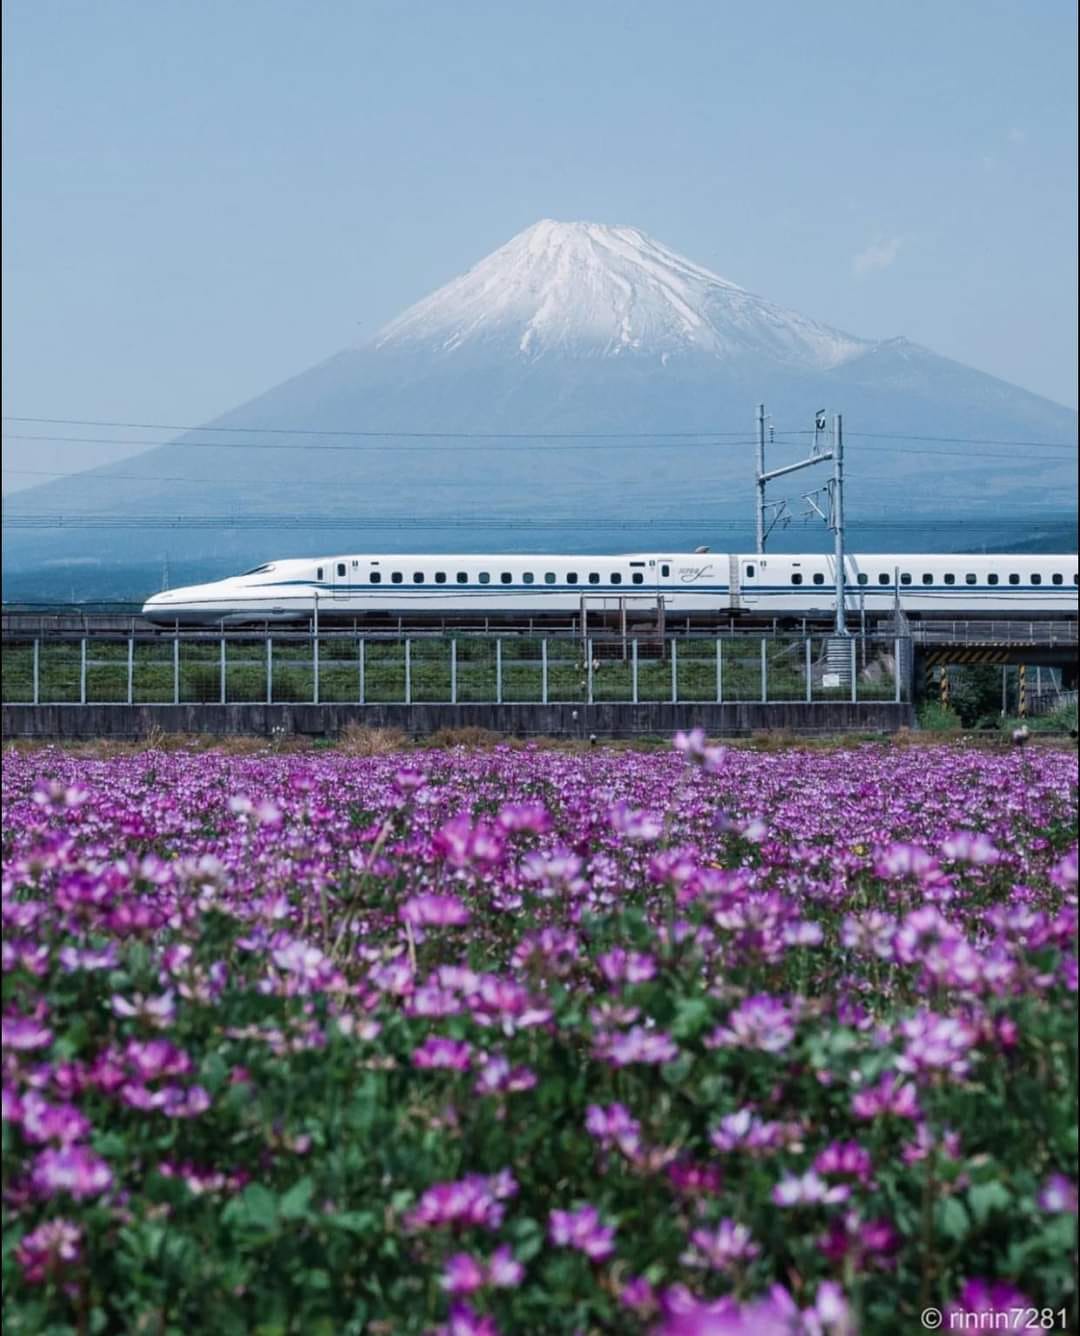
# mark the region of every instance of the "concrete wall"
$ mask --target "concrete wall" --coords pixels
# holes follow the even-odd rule
[[[702,726],[710,736],[743,736],[763,730],[789,730],[795,733],[890,732],[915,723],[912,705],[883,702],[677,704],[657,702],[640,704],[399,705],[202,705],[4,705],[2,718],[4,739],[75,739],[144,737],[153,727],[168,733],[269,736],[277,729],[289,734],[336,737],[347,724],[400,729],[411,737],[425,737],[442,728],[480,727],[510,736],[541,736],[627,738],[638,736],[668,736],[676,730]]]

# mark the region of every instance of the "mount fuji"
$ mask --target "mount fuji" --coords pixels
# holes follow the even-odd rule
[[[718,548],[745,545],[752,526],[755,404],[766,402],[777,432],[770,467],[801,456],[818,407],[844,412],[850,520],[853,525],[947,516],[992,522],[997,515],[1071,510],[1077,469],[1074,450],[1029,450],[1026,441],[1074,445],[1078,420],[1071,410],[900,338],[874,341],[848,334],[757,296],[630,227],[543,220],[386,324],[364,347],[344,350],[205,426],[131,459],[19,492],[5,502],[5,518],[157,516],[165,523],[234,516],[238,524],[201,534],[182,528],[5,528],[5,575],[50,563],[96,560],[145,566],[154,583],[165,550],[180,565],[189,554],[223,573],[242,561],[338,550],[621,549],[707,542]],[[808,471],[776,494],[796,496],[825,480]],[[825,539],[816,529],[799,529],[797,543],[812,549]],[[944,529],[933,547],[957,547]]]

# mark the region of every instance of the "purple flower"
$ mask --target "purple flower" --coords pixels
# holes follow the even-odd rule
[[[598,1211],[593,1205],[586,1204],[574,1211],[551,1210],[549,1217],[549,1238],[554,1244],[572,1248],[582,1252],[593,1261],[602,1261],[612,1255],[615,1249],[614,1241],[615,1227],[602,1225]]]
[[[468,1043],[440,1036],[429,1035],[422,1045],[413,1051],[411,1060],[414,1066],[424,1069],[437,1068],[451,1069],[463,1071],[468,1069],[472,1050]]]
[[[484,1266],[477,1259],[466,1253],[458,1253],[450,1257],[445,1264],[441,1285],[449,1293],[457,1295],[470,1294],[482,1288],[486,1281],[486,1272]]]
[[[629,1158],[635,1157],[642,1147],[641,1126],[623,1105],[616,1103],[607,1108],[596,1105],[588,1106],[586,1114],[586,1129],[606,1149],[616,1147]]]
[[[417,1231],[448,1225],[474,1225],[496,1230],[502,1222],[504,1212],[503,1201],[516,1194],[519,1187],[508,1170],[492,1176],[470,1175],[461,1180],[436,1184],[425,1191],[405,1221],[408,1228]]]
[[[39,1020],[34,1017],[11,1014],[4,1016],[0,1022],[0,1042],[3,1048],[18,1051],[31,1051],[51,1045],[53,1038],[53,1032]]]
[[[791,1207],[803,1205],[830,1204],[846,1201],[850,1194],[850,1188],[846,1185],[829,1186],[813,1169],[800,1175],[785,1174],[778,1185],[772,1190],[772,1199],[778,1206]]]
[[[115,993],[110,1000],[111,1008],[116,1015],[126,1019],[138,1019],[155,1028],[167,1028],[175,1018],[176,1011],[174,995],[171,991],[158,996],[145,997],[136,993],[131,1001]]]
[[[1076,1215],[1078,1208],[1077,1184],[1061,1173],[1053,1173],[1046,1179],[1037,1196],[1037,1202],[1040,1208],[1047,1213]]]
[[[690,1233],[690,1246],[682,1255],[680,1260],[686,1265],[693,1267],[704,1267],[721,1271],[728,1271],[734,1266],[751,1260],[760,1253],[760,1248],[753,1240],[748,1228],[724,1217],[715,1228],[700,1227]]]
[[[16,1249],[16,1256],[27,1284],[41,1284],[79,1262],[81,1258],[82,1231],[79,1226],[63,1218],[57,1218],[44,1223],[23,1237]]]
[[[91,1129],[90,1121],[72,1104],[49,1105],[37,1091],[29,1091],[21,1102],[21,1119],[24,1136],[33,1143],[56,1142],[64,1147],[86,1139]]]
[[[945,1319],[944,1330],[949,1330],[951,1324],[960,1329],[967,1329],[964,1324],[971,1319],[967,1316],[973,1314],[990,1319],[985,1329],[995,1329],[994,1322],[998,1314],[1007,1315],[1014,1311],[1021,1311],[1035,1307],[1029,1297],[1008,1283],[984,1278],[973,1278],[965,1281],[958,1295],[944,1310]]]
[[[708,1048],[730,1047],[752,1049],[773,1053],[779,1052],[790,1045],[795,1035],[794,1017],[790,1008],[777,998],[766,994],[750,997],[729,1015],[726,1025],[717,1028],[705,1042]]]
[[[886,1114],[916,1120],[922,1115],[915,1088],[910,1082],[901,1083],[893,1072],[886,1072],[876,1086],[857,1093],[852,1097],[852,1108],[856,1118],[871,1119]]]
[[[649,981],[656,975],[656,962],[652,956],[635,952],[627,952],[619,947],[597,957],[597,964],[608,983],[619,983],[624,982],[632,984]]]
[[[401,919],[412,926],[463,926],[469,923],[471,917],[468,908],[454,896],[446,895],[426,894],[413,897],[406,901],[398,911]]]
[[[35,1190],[41,1197],[49,1197],[64,1193],[80,1200],[101,1194],[112,1184],[112,1173],[105,1161],[83,1146],[66,1146],[59,1149],[45,1149],[36,1156],[31,1167],[31,1179]]]
[[[915,1016],[900,1023],[900,1033],[907,1041],[903,1054],[895,1060],[896,1069],[906,1073],[924,1075],[942,1072],[958,1077],[966,1075],[971,1065],[971,1050],[979,1038],[974,1029],[956,1016],[942,1016],[930,1011],[921,1011]]]
[[[680,1050],[668,1034],[641,1026],[634,1026],[624,1033],[597,1036],[594,1045],[596,1056],[619,1068],[636,1063],[661,1065],[675,1060]]]

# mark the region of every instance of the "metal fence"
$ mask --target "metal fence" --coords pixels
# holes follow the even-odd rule
[[[802,636],[672,636],[657,637],[489,636],[377,636],[334,633],[282,632],[254,638],[250,633],[57,637],[5,641],[3,657],[3,702],[57,705],[119,704],[441,704],[715,702],[909,701],[910,645],[901,638]]]

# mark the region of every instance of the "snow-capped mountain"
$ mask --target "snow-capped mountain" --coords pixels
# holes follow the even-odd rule
[[[543,220],[519,234],[461,276],[414,305],[381,330],[373,342],[376,350],[424,348],[448,355],[497,345],[530,359],[553,355],[604,357],[637,355],[661,361],[695,352],[719,358],[764,356],[795,367],[825,371],[865,351],[869,344],[773,304],[685,258],[632,227]]]
[[[806,438],[783,434],[807,429],[819,407],[843,411],[847,430],[848,515],[850,523],[931,515],[980,518],[1073,508],[1075,451],[968,447],[964,441],[1076,443],[1075,412],[899,338],[876,342],[857,338],[759,297],[627,226],[541,221],[390,322],[363,348],[346,349],[193,433],[131,459],[17,493],[5,503],[5,515],[237,516],[249,524],[261,516],[287,516],[290,524],[212,532],[4,528],[5,571],[71,558],[158,562],[194,549],[226,570],[272,556],[337,550],[624,549],[709,543],[719,549],[744,545],[752,532],[754,406],[765,401],[777,430],[769,464],[789,463]],[[964,542],[949,522],[929,540],[925,528],[911,543],[947,550]],[[341,528],[297,528],[306,517],[338,517]],[[827,539],[816,527],[789,540],[811,548]],[[792,497],[823,480],[796,474]],[[897,551],[905,539],[894,531],[886,545]],[[214,433],[220,427],[254,429],[241,434]]]

